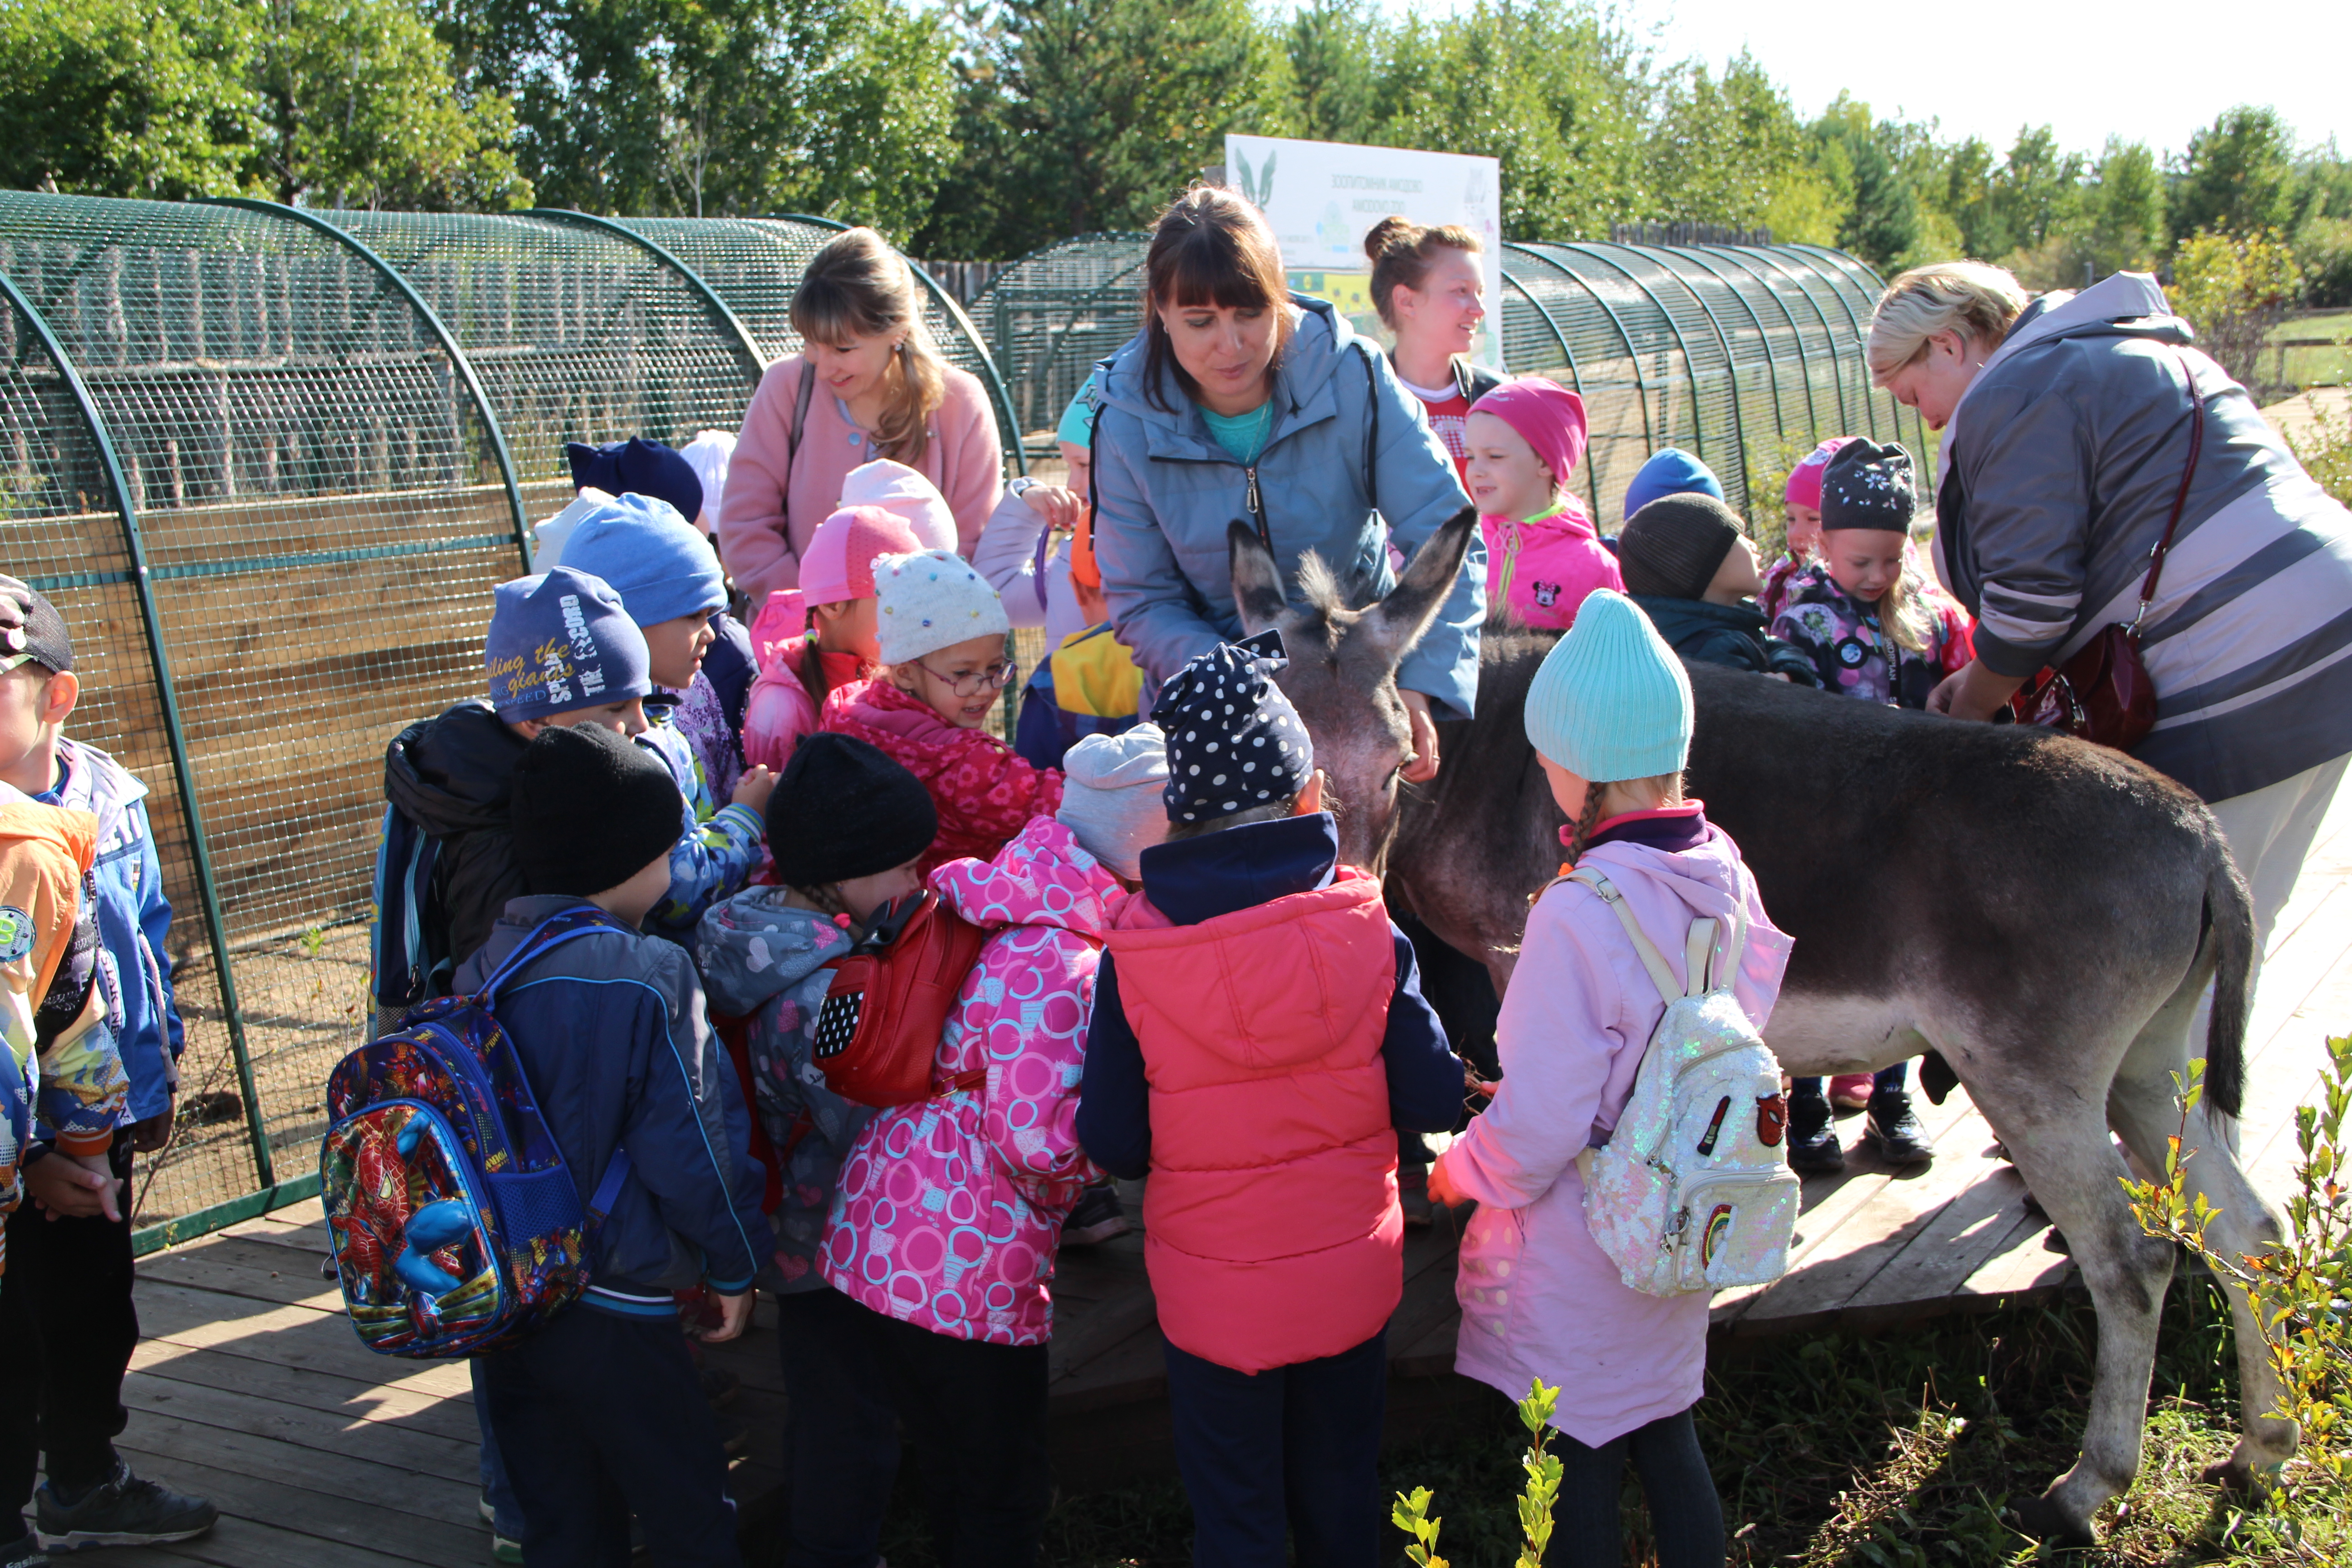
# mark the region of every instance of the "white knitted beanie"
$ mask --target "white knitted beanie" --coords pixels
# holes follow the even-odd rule
[[[1010,623],[996,590],[966,562],[949,550],[929,550],[910,554],[885,554],[873,561],[877,608],[878,649],[881,662],[889,666],[912,661],[934,651],[980,637],[1010,633]]]
[[[1165,735],[1148,721],[1115,735],[1099,733],[1084,737],[1069,749],[1064,760],[1065,787],[1056,817],[1088,852],[1114,874],[1131,881],[1139,879],[1140,852],[1165,840],[1170,823],[1161,795],[1168,774]]]

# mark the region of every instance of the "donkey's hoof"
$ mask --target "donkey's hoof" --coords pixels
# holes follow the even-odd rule
[[[2233,1457],[2209,1466],[2200,1475],[2200,1482],[2215,1487],[2234,1499],[2256,1503],[2267,1498],[2273,1489],[2272,1480],[2259,1468]]]
[[[2027,1496],[2012,1500],[2008,1510],[2018,1529],[2023,1533],[2062,1549],[2089,1549],[2096,1544],[2096,1537],[2087,1523],[2074,1519],[2044,1496]]]

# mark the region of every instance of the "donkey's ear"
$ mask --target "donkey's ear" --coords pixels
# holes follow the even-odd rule
[[[1413,557],[1391,594],[1367,613],[1368,628],[1393,668],[1418,644],[1456,583],[1479,520],[1476,508],[1466,506],[1436,531]]]
[[[1234,598],[1244,632],[1253,635],[1276,625],[1287,606],[1277,564],[1270,552],[1247,523],[1237,519],[1229,525],[1229,552]]]

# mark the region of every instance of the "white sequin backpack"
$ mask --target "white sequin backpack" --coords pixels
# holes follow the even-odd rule
[[[1769,1282],[1786,1273],[1801,1188],[1785,1160],[1786,1106],[1779,1063],[1733,996],[1732,983],[1748,936],[1745,914],[1736,914],[1729,941],[1717,952],[1716,920],[1694,921],[1685,946],[1689,985],[1682,987],[1606,877],[1582,867],[1569,875],[1598,894],[1617,914],[1666,1005],[1637,1071],[1634,1086],[1608,1144],[1580,1154],[1588,1228],[1630,1289],[1660,1297]]]

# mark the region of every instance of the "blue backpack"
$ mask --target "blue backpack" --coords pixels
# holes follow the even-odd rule
[[[584,1213],[572,1177],[535,1102],[519,1056],[491,1009],[501,984],[553,948],[579,937],[628,929],[595,907],[564,910],[535,928],[471,995],[436,998],[410,1010],[402,1027],[347,1054],[331,1075],[325,1101],[330,1122],[320,1153],[321,1194],[345,1308],[362,1342],[381,1353],[424,1359],[477,1353],[515,1342],[574,1300],[587,1282],[586,1241],[617,1196],[631,1167],[626,1149],[615,1150]]]

